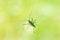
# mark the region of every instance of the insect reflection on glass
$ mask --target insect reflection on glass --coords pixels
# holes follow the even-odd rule
[[[28,23],[32,26],[35,27],[35,24],[32,17],[29,21],[28,19]]]

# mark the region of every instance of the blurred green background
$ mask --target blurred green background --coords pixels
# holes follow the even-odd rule
[[[60,0],[0,0],[0,40],[60,40]],[[27,23],[30,18],[34,18],[32,19],[36,21],[34,21],[35,25],[35,28],[28,23]]]

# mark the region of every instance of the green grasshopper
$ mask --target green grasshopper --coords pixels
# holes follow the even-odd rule
[[[30,19],[32,20],[28,20],[28,22],[31,26],[36,27],[34,22],[32,18]]]

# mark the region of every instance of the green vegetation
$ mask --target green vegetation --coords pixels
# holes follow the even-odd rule
[[[0,0],[0,40],[60,40],[60,0]],[[33,21],[29,21],[29,24],[28,21],[30,18],[33,18],[33,20],[36,20],[35,25],[33,23]],[[34,28],[32,27],[31,25],[32,25],[36,27]]]

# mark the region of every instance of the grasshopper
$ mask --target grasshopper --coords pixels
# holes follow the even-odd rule
[[[28,19],[28,22],[31,26],[36,27],[34,22],[32,17],[29,21]]]

